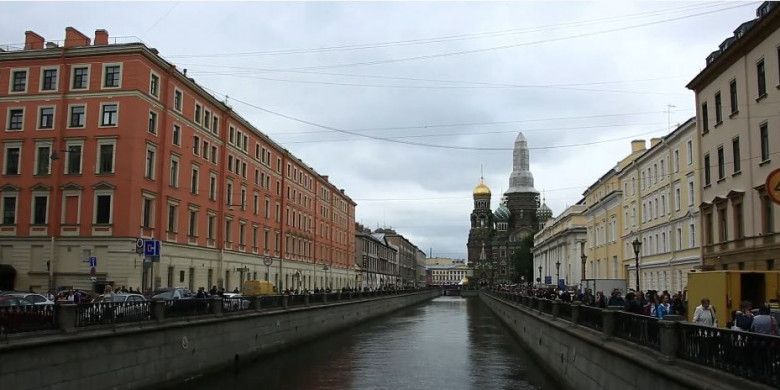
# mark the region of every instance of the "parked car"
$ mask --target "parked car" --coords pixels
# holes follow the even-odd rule
[[[151,300],[162,300],[185,299],[189,299],[195,297],[189,289],[178,287],[174,288],[158,291],[151,298]]]
[[[104,294],[97,297],[93,303],[82,305],[80,309],[81,320],[91,323],[110,323],[120,321],[124,319],[137,320],[142,320],[149,319],[151,315],[149,306],[141,303],[148,302],[145,297],[139,294],[123,293],[117,294]]]
[[[21,306],[30,305],[34,304],[28,300],[24,298],[11,295],[4,294],[0,296],[0,307]]]
[[[2,295],[12,296],[25,299],[35,305],[54,305],[54,302],[41,294],[24,292],[7,291],[0,294]]]
[[[235,311],[239,310],[238,302],[240,297],[244,299],[240,299],[241,310],[245,310],[249,309],[250,305],[250,300],[244,298],[242,294],[238,293],[229,293],[225,292],[227,293],[223,293],[223,298],[230,298],[228,299],[223,299],[223,309],[226,311]]]

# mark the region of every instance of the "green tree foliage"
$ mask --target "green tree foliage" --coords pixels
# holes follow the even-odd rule
[[[516,282],[520,282],[521,276],[525,278],[525,281],[534,281],[533,258],[532,250],[534,245],[533,235],[526,235],[521,241],[519,246],[515,251],[511,259],[512,260],[513,274]]]

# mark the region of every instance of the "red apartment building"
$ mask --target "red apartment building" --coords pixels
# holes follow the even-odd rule
[[[24,47],[0,52],[0,157],[0,289],[44,290],[55,287],[96,288],[105,283],[143,288],[224,286],[228,291],[240,286],[241,279],[270,280],[282,288],[351,287],[359,280],[354,266],[355,203],[331,182],[265,135],[156,52],[142,43],[111,44],[106,30],[97,30],[93,39],[68,26],[64,42],[49,42],[32,31],[26,32]],[[160,261],[148,263],[134,250],[138,237],[162,241]],[[98,265],[91,271],[88,260],[95,256]]]

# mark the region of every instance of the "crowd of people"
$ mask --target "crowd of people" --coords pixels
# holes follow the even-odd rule
[[[662,319],[670,315],[680,316],[685,319],[688,313],[688,304],[686,292],[679,292],[672,294],[665,290],[660,292],[655,290],[641,291],[629,290],[624,296],[619,289],[612,290],[608,298],[601,290],[594,293],[589,289],[582,291],[563,290],[552,287],[542,286],[500,285],[498,290],[555,300],[570,302],[577,301],[584,305],[601,308],[610,308],[622,310],[636,314],[654,317]],[[726,325],[728,329],[775,335],[780,334],[780,329],[767,304],[762,305],[755,314],[750,302],[744,301],[741,306],[741,310],[736,310],[731,313],[730,320]],[[718,327],[716,310],[708,298],[703,298],[693,312],[692,321],[700,326]]]

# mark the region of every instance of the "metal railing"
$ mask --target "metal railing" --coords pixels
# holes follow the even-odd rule
[[[100,324],[106,324],[143,321],[151,319],[151,303],[148,301],[137,301],[133,302],[105,302],[78,304],[76,307],[76,327],[81,327]]]
[[[601,331],[603,328],[603,323],[602,310],[598,308],[586,306],[580,306],[579,311],[578,324],[585,326],[589,328]]]
[[[614,311],[615,321],[614,336],[659,350],[660,348],[659,330],[658,319],[654,317],[645,316],[623,311]]]
[[[688,323],[678,323],[679,346],[677,352],[679,358],[711,367],[780,389],[780,337],[776,336],[702,326]]]
[[[0,334],[5,333],[16,333],[45,330],[54,329],[58,328],[55,305],[26,305],[24,306],[14,306],[0,307]]]
[[[216,301],[208,298],[203,299],[201,298],[193,298],[191,299],[186,299],[166,300],[164,313],[166,317],[178,317],[202,315],[213,313],[213,308],[212,306]]]
[[[540,300],[541,304],[541,308],[540,306],[541,311],[547,314],[552,314],[552,301],[548,299],[542,299]]]
[[[251,309],[251,302],[249,298],[239,297],[222,297],[222,311],[227,313],[232,312],[238,312]]]
[[[558,317],[564,319],[571,322],[572,314],[571,304],[570,304],[566,302],[559,302],[558,305]]]

